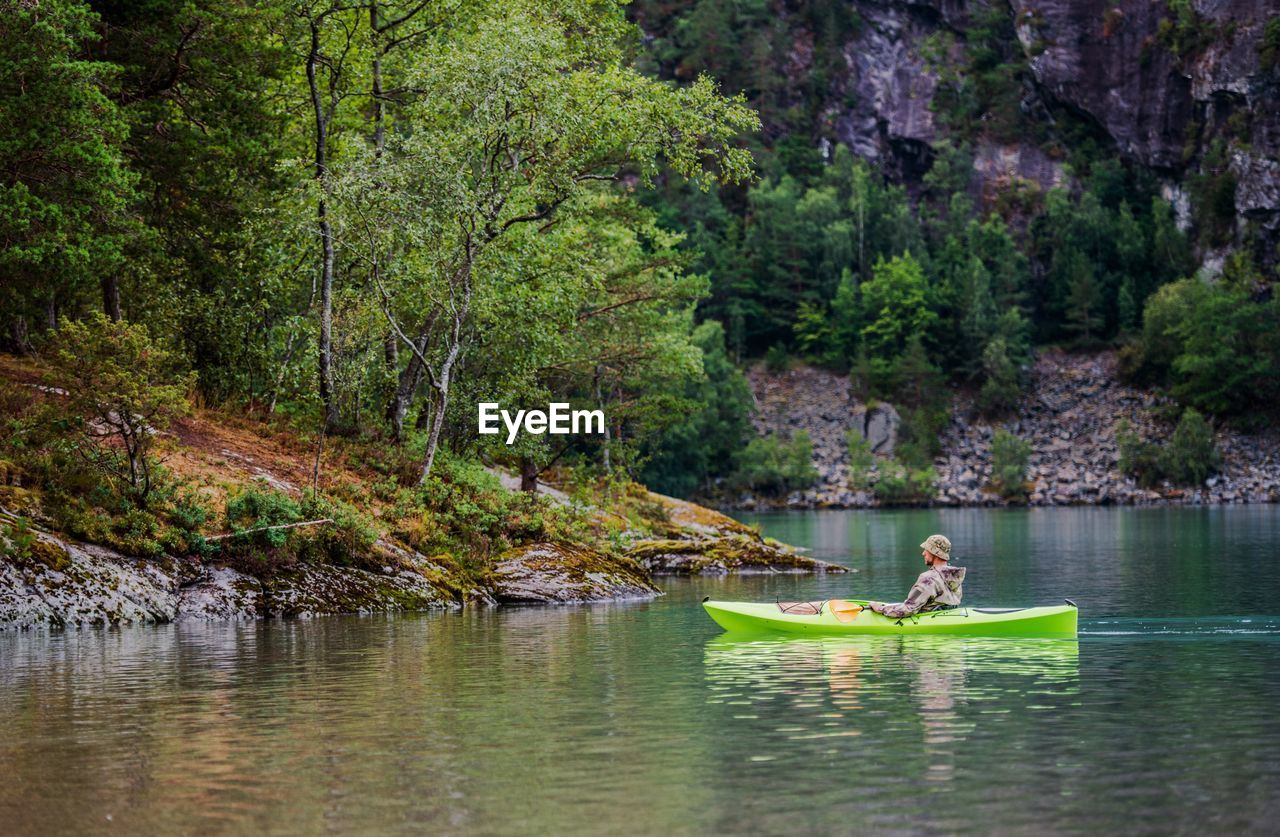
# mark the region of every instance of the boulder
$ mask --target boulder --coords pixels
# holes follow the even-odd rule
[[[558,603],[563,604],[629,599],[650,599],[663,594],[651,581],[643,567],[632,559],[581,546],[548,542],[541,542],[513,548],[499,556],[492,574],[491,591],[498,602],[508,604]]]
[[[873,453],[885,456],[892,456],[895,447],[901,422],[899,414],[891,404],[881,402],[866,410],[862,434],[867,440]]]

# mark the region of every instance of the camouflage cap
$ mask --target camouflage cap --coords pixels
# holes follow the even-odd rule
[[[921,548],[928,551],[937,557],[946,560],[950,559],[952,545],[949,539],[942,535],[938,534],[930,535],[921,545]]]

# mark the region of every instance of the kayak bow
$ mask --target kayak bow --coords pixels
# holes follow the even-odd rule
[[[714,621],[727,631],[744,632],[776,632],[816,635],[915,635],[926,634],[1070,638],[1076,638],[1078,610],[1073,603],[1055,606],[1022,608],[978,608],[962,606],[954,609],[931,611],[897,619],[884,616],[864,608],[850,618],[849,614],[865,601],[830,600],[823,603],[819,613],[787,613],[776,603],[721,602],[704,599],[703,606]]]

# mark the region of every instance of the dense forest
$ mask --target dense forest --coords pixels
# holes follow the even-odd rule
[[[805,470],[803,440],[752,440],[743,364],[761,359],[779,369],[798,358],[851,374],[858,394],[899,404],[906,423],[900,458],[907,471],[928,469],[954,386],[970,388],[993,416],[1015,406],[1031,353],[1041,345],[1120,348],[1126,373],[1209,415],[1259,424],[1280,401],[1280,304],[1271,293],[1276,255],[1236,219],[1231,151],[1244,141],[1224,127],[1188,169],[1189,219],[1164,195],[1158,174],[1120,154],[1096,122],[1038,95],[1011,4],[970,2],[963,18],[926,39],[935,143],[901,143],[891,159],[840,143],[831,115],[858,98],[846,85],[850,44],[868,29],[855,4],[825,0],[641,0],[630,7],[591,0],[425,3],[408,0],[191,0],[185,3],[0,0],[0,293],[6,349],[49,365],[85,414],[135,412],[158,421],[194,402],[323,438],[359,439],[394,450],[402,484],[426,486],[477,458],[515,469],[529,488],[554,467],[589,477],[623,475],[680,495],[723,486],[787,485],[789,472]],[[514,447],[476,433],[476,402],[531,408],[555,400],[606,411],[607,433],[558,441],[525,434]],[[1055,165],[1054,183],[983,177],[975,161],[985,146],[1014,141],[1035,146]],[[1203,48],[1194,8],[1172,2],[1152,49],[1181,57]],[[122,427],[126,455],[110,463],[122,508],[144,501],[148,459]],[[1280,86],[1280,18],[1271,17],[1257,51],[1262,73]],[[58,479],[46,453],[65,421],[9,458],[45,451],[41,474]],[[1220,271],[1196,273],[1207,252],[1225,253]],[[103,404],[104,381],[131,400]],[[804,67],[793,67],[796,37],[806,46]]]
[[[931,146],[899,139],[893,153],[860,156],[841,143],[838,117],[856,104],[851,56],[872,24],[858,15],[861,4],[818,0],[794,3],[642,0],[632,13],[650,35],[644,59],[651,72],[678,80],[710,72],[727,90],[742,91],[765,125],[750,141],[760,174],[750,185],[697,193],[672,180],[646,198],[666,226],[688,232],[685,246],[697,253],[692,269],[711,277],[711,289],[699,315],[723,324],[728,353],[736,360],[763,357],[779,367],[795,357],[849,372],[862,395],[889,399],[907,410],[905,466],[926,470],[950,401],[943,382],[974,388],[984,409],[997,416],[1015,406],[1030,353],[1038,346],[1122,349],[1123,369],[1139,383],[1167,388],[1182,404],[1253,427],[1265,421],[1280,395],[1280,313],[1271,291],[1277,254],[1257,223],[1237,223],[1231,149],[1247,146],[1248,108],[1234,110],[1216,135],[1203,140],[1189,119],[1184,160],[1190,217],[1180,222],[1158,172],[1124,157],[1094,119],[1037,92],[1030,65],[1038,47],[1025,48],[1015,31],[1017,10],[1001,0],[963,4],[963,16],[921,38],[924,67],[938,79],[928,109],[937,134]],[[1150,48],[1184,60],[1224,35],[1186,4],[1170,3]],[[1038,152],[1057,171],[1052,183],[976,169],[978,151],[1013,146]],[[1258,49],[1269,84],[1276,85],[1280,17],[1271,16]],[[1211,251],[1226,255],[1221,270],[1195,277],[1200,258]],[[670,487],[688,473],[651,464],[651,478]],[[906,11],[888,22],[906,30],[912,24]]]

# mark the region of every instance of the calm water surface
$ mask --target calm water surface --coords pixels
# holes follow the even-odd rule
[[[1223,509],[852,512],[755,515],[765,532],[856,570],[847,576],[669,580],[667,596],[652,603],[235,625],[194,625],[0,636],[0,833],[431,832],[435,833],[970,832],[1275,833],[1280,813],[1280,508]],[[740,640],[721,634],[696,605],[701,596],[747,599],[902,596],[921,567],[917,543],[934,530],[953,538],[957,563],[969,567],[965,601],[991,605],[1051,603],[1070,596],[1083,608],[1079,642],[926,638]]]

